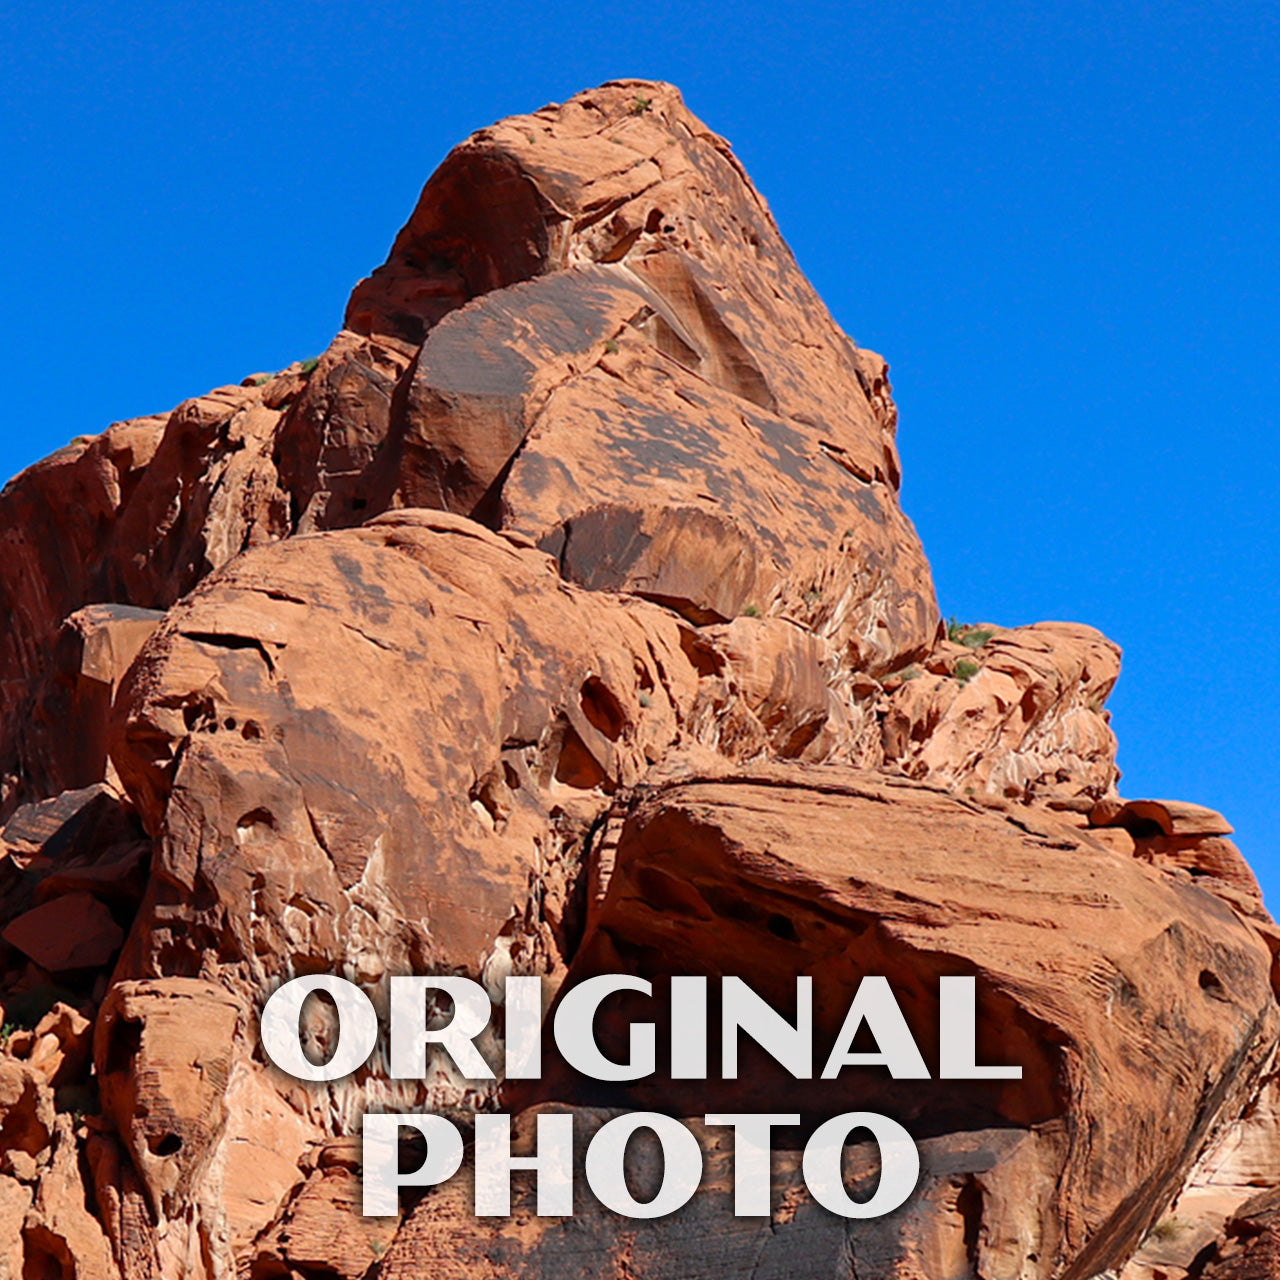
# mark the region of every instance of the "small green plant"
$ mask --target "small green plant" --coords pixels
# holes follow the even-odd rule
[[[899,677],[903,682],[915,680],[920,677],[922,673],[918,666],[912,664],[899,673]]]
[[[648,112],[652,106],[652,99],[638,95],[632,102],[630,110],[630,114],[634,116],[639,116]]]
[[[309,375],[315,370],[319,362],[319,357],[314,357],[301,361],[300,372],[304,375]]]
[[[742,612],[742,616],[757,618],[761,616],[759,608],[755,604],[750,604],[745,607]]]
[[[616,354],[620,351],[620,346],[617,340],[610,338],[604,344],[604,350],[610,354]]]
[[[821,601],[822,595],[820,588],[814,587],[807,591],[804,596],[804,600],[808,605],[813,606],[817,604]]]
[[[271,381],[274,375],[270,374],[263,374],[253,378],[252,383],[253,386],[261,386]]]
[[[953,616],[947,620],[947,638],[950,642],[960,644],[974,649],[983,647],[990,641],[994,634],[993,630],[966,623],[961,623]]]
[[[6,1041],[18,1028],[16,1024],[12,1022],[5,1022],[0,1029],[0,1041]]]
[[[641,691],[638,698],[639,704],[642,708],[647,708],[651,706],[652,699],[650,694],[646,691]]]
[[[1162,1242],[1168,1242],[1178,1237],[1186,1228],[1187,1224],[1175,1216],[1162,1219],[1149,1232],[1147,1239]]]
[[[960,659],[955,665],[953,674],[958,683],[963,687],[981,670],[980,664],[968,659]]]

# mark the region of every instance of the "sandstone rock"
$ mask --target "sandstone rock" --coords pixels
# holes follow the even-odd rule
[[[227,1085],[236,1050],[239,1007],[223,988],[196,978],[165,978],[115,983],[102,1006],[93,1037],[93,1052],[104,1113],[118,1134],[129,1163],[119,1160],[116,1177],[101,1152],[95,1178],[105,1189],[105,1202],[117,1255],[128,1274],[147,1275],[154,1259],[156,1275],[188,1275],[197,1280],[225,1275],[230,1262],[224,1204],[218,1177],[210,1179],[227,1125]],[[126,1260],[138,1248],[138,1266]],[[140,1191],[151,1213],[141,1212]]]
[[[1109,801],[1093,806],[1089,818],[1092,827],[1125,830],[1133,841],[1135,854],[1161,867],[1182,869],[1246,913],[1269,921],[1263,908],[1261,890],[1252,871],[1234,842],[1226,838],[1234,830],[1222,815],[1204,807],[1184,802],[1152,800]]]
[[[598,972],[737,974],[783,1010],[794,1000],[793,974],[812,973],[818,1035],[829,1047],[858,978],[869,972],[888,976],[922,1045],[936,1044],[936,979],[942,973],[973,973],[979,982],[979,1060],[1022,1064],[1021,1081],[915,1085],[859,1070],[807,1084],[803,1092],[761,1053],[745,1058],[737,1081],[637,1082],[618,1102],[676,1112],[795,1109],[813,1120],[845,1110],[884,1110],[922,1136],[1000,1126],[1025,1131],[1031,1146],[1014,1162],[983,1175],[980,1198],[983,1239],[1021,1241],[1025,1275],[1090,1274],[1124,1259],[1178,1188],[1216,1119],[1236,1115],[1249,1099],[1273,1040],[1276,1012],[1269,988],[1270,953],[1262,937],[1215,898],[1096,845],[1079,830],[1046,818],[994,814],[933,789],[833,767],[764,766],[639,788],[616,807],[582,946],[569,971],[568,985]],[[626,1057],[620,1024],[647,1013],[639,997],[598,1020],[606,1055]],[[544,1096],[567,1098],[565,1081],[544,1073]],[[1006,1274],[992,1257],[977,1274]]]
[[[257,1280],[299,1275],[324,1280],[335,1276],[345,1280],[362,1280],[386,1253],[400,1225],[397,1219],[364,1218],[361,1210],[362,1182],[352,1170],[340,1166],[317,1169],[274,1227],[253,1248],[250,1274]]]
[[[106,906],[97,898],[87,892],[77,892],[53,899],[18,916],[0,934],[9,945],[21,951],[43,968],[55,973],[63,971],[105,966],[120,947],[125,935]]]
[[[155,452],[114,532],[118,550],[112,562],[112,581],[123,600],[150,608],[167,608],[193,588],[207,572],[222,565],[247,548],[270,542],[289,533],[288,502],[278,483],[271,451],[280,411],[265,404],[264,388],[223,387],[184,403],[171,413]]]
[[[0,813],[7,813],[19,799],[32,798],[30,786],[20,786],[23,762],[18,747],[25,708],[53,655],[53,639],[66,617],[90,601],[101,587],[112,533],[157,447],[164,419],[150,416],[114,425],[100,436],[81,439],[24,471],[0,492],[0,613],[8,620],[0,639],[0,769],[4,774],[0,791]]]
[[[224,1102],[239,1011],[234,1001],[220,987],[194,979],[174,978],[121,982],[113,986],[99,1015],[95,1033],[94,1054],[104,1114],[111,1119],[146,1189],[156,1219],[181,1217],[195,1193],[226,1122]]]
[[[110,1133],[92,1132],[86,1145],[88,1162],[92,1173],[97,1212],[111,1245],[113,1255],[122,1280],[159,1280],[161,1273],[157,1245],[157,1234],[140,1180],[116,1139]]]
[[[888,698],[867,703],[860,710],[863,721],[880,727],[879,741],[866,739],[853,758],[866,766],[897,765],[910,776],[968,792],[1042,801],[1080,796],[1101,797],[1113,791],[1118,774],[1115,764],[1116,743],[1103,707],[1119,673],[1120,649],[1094,629],[1074,624],[1044,623],[998,632],[981,649],[942,645],[939,657],[926,664],[930,672],[888,688]],[[961,660],[978,669],[963,683],[954,673]]]
[[[1120,1280],[1185,1280],[1189,1276],[1200,1276],[1208,1258],[1216,1257],[1230,1245],[1235,1233],[1232,1221],[1248,1214],[1247,1203],[1259,1196],[1259,1189],[1280,1187],[1280,1079],[1272,1068],[1240,1116],[1219,1127],[1187,1177],[1176,1198],[1123,1270]]]
[[[683,654],[677,620],[654,606],[564,588],[548,558],[448,513],[402,513],[381,517],[368,528],[296,540],[243,557],[174,610],[141,657],[123,691],[115,761],[158,844],[151,902],[125,960],[131,972],[220,971],[250,999],[312,957],[325,968],[338,958],[357,979],[376,984],[385,973],[454,965],[475,974],[502,936],[536,971],[555,962],[536,907],[564,849],[554,810],[600,811],[616,787],[631,784],[679,737],[680,718],[693,700],[698,677]]]
[[[682,1209],[659,1220],[626,1219],[602,1208],[586,1187],[581,1154],[593,1133],[617,1112],[594,1108],[568,1108],[575,1121],[575,1214],[569,1218],[538,1218],[530,1180],[514,1176],[510,1219],[476,1219],[469,1164],[449,1184],[427,1195],[408,1215],[379,1272],[385,1280],[417,1280],[424,1275],[481,1280],[521,1280],[582,1272],[600,1280],[666,1280],[751,1274],[761,1280],[798,1276],[848,1274],[850,1244],[847,1223],[817,1206],[807,1195],[800,1173],[798,1153],[782,1151],[774,1156],[770,1218],[736,1218],[732,1198],[733,1142],[728,1130],[706,1128],[696,1121],[687,1121],[704,1151],[703,1189]],[[627,1151],[628,1185],[643,1199],[656,1192],[660,1172],[655,1148],[637,1138]],[[514,1151],[532,1153],[537,1115],[567,1110],[554,1104],[525,1111],[513,1121]]]
[[[76,611],[65,620],[54,639],[51,664],[36,693],[30,712],[16,727],[27,779],[43,795],[91,787],[109,777],[107,758],[107,728],[115,690],[136,653],[162,616],[158,611],[121,604],[95,604]]]
[[[686,634],[686,650],[704,675],[694,713],[699,740],[733,758],[743,759],[766,752],[777,757],[821,759],[847,745],[849,714],[834,688],[838,665],[831,645],[788,620],[742,617],[725,626],[709,628],[699,637]]]
[[[978,1215],[987,1178],[1001,1163],[1015,1161],[1034,1142],[1018,1130],[985,1130],[929,1139],[920,1144],[922,1172],[917,1192],[903,1209],[879,1220],[842,1220],[813,1201],[802,1180],[799,1151],[776,1148],[772,1158],[771,1214],[766,1217],[735,1217],[733,1199],[733,1141],[727,1129],[704,1126],[697,1117],[684,1120],[703,1149],[703,1177],[700,1189],[682,1209],[656,1220],[624,1218],[603,1208],[586,1187],[580,1153],[598,1128],[618,1112],[595,1108],[569,1108],[575,1128],[575,1212],[571,1218],[538,1218],[529,1179],[515,1175],[510,1219],[476,1219],[472,1207],[472,1183],[468,1166],[449,1185],[428,1193],[407,1216],[379,1274],[389,1280],[416,1280],[423,1275],[499,1280],[562,1275],[582,1267],[603,1280],[665,1280],[742,1275],[783,1280],[796,1276],[886,1276],[904,1274],[916,1278],[1017,1273],[1026,1242],[986,1234]],[[661,1179],[656,1146],[639,1138],[627,1148],[627,1184],[640,1200],[653,1196]],[[864,1145],[846,1148],[846,1180],[855,1196],[865,1197],[877,1173],[874,1150]],[[514,1119],[514,1151],[532,1153],[537,1115],[567,1110],[554,1104],[530,1109]]]
[[[1242,1207],[1238,1215],[1227,1224],[1225,1238],[1197,1273],[1204,1280],[1269,1280],[1280,1272],[1280,1189],[1273,1188],[1256,1196]]]
[[[621,81],[481,132],[454,150],[428,184],[387,263],[353,292],[347,327],[379,338],[423,344],[408,374],[402,415],[391,414],[386,450],[395,488],[374,502],[444,507],[533,538],[555,555],[566,577],[596,589],[631,591],[670,604],[696,623],[730,620],[747,609],[803,615],[852,667],[887,669],[924,654],[938,624],[932,587],[915,534],[897,505],[896,422],[883,361],[857,349],[835,325],[790,256],[765,206],[725,144],[691,115],[671,86]],[[651,103],[641,119],[631,112],[638,94]]]
[[[10,1147],[0,1157],[0,1171],[22,1183],[30,1184],[37,1180],[39,1168],[36,1158],[22,1149]]]
[[[51,1162],[42,1175],[35,1194],[33,1210],[23,1231],[25,1254],[24,1277],[58,1277],[62,1280],[118,1280],[120,1275],[113,1258],[109,1242],[98,1220],[89,1213],[78,1161],[77,1145],[69,1116],[58,1116],[54,1137]]]
[[[415,351],[413,346],[388,338],[379,340],[342,330],[320,359],[279,426],[274,451],[282,485],[290,495],[292,517],[298,533],[360,525],[374,512],[374,496],[387,491],[392,483],[385,447],[390,432],[393,395]]]
[[[0,920],[7,922],[34,906],[65,895],[90,893],[119,910],[122,919],[129,919],[143,892],[150,847],[132,809],[123,804],[115,791],[100,783],[18,808],[0,832]]]
[[[91,1020],[66,1003],[58,1002],[34,1029],[35,1041],[29,1059],[29,1065],[50,1087],[55,1088],[81,1079],[88,1067],[91,1054],[92,1026]]]
[[[292,1192],[306,1177],[300,1164],[322,1134],[281,1097],[276,1084],[260,1066],[242,1058],[233,1066],[224,1099],[227,1123],[217,1156],[229,1250],[239,1258],[275,1219]]]
[[[22,806],[6,822],[0,834],[7,852],[27,870],[37,857],[52,865],[73,856],[85,846],[107,844],[136,836],[115,794],[100,782],[80,789],[62,792],[42,801]]]
[[[24,1254],[22,1238],[22,1227],[32,1202],[33,1194],[29,1188],[16,1181],[12,1177],[0,1176],[0,1280],[24,1280]]]
[[[1201,806],[1180,801],[1150,800],[1108,801],[1095,805],[1090,813],[1091,826],[1122,826],[1136,836],[1147,838],[1162,835],[1168,837],[1206,837],[1231,835],[1234,829],[1221,814]]]
[[[6,941],[0,999],[15,1030],[0,1055],[0,1240],[0,1269],[24,1278],[557,1277],[577,1271],[618,1280],[854,1274],[894,1280],[1079,1280],[1098,1275],[1136,1280],[1245,1276],[1270,1266],[1274,1206],[1249,1195],[1278,1182],[1274,1057],[1280,1026],[1280,938],[1224,818],[1192,804],[1121,800],[1105,701],[1119,672],[1118,648],[1088,626],[943,628],[920,543],[898,500],[897,416],[885,361],[848,341],[803,277],[738,161],[666,85],[623,80],[478,132],[440,165],[384,264],[353,291],[344,327],[322,355],[82,440],[22,473],[0,496],[0,920]],[[263,1065],[255,1020],[265,994],[294,974],[326,970],[357,980],[383,1008],[390,972],[465,972],[497,995],[508,972],[540,974],[549,1001],[564,981],[621,971],[739,974],[784,1009],[798,972],[815,977],[820,1038],[830,1039],[860,975],[887,973],[931,1058],[939,975],[978,976],[982,1059],[1023,1064],[1022,1081],[894,1083],[862,1070],[800,1087],[757,1057],[737,1082],[655,1080],[590,1098],[696,1117],[711,1109],[887,1110],[920,1136],[925,1172],[915,1197],[889,1219],[852,1225],[819,1211],[798,1181],[794,1137],[777,1154],[773,1220],[733,1218],[725,1135],[701,1131],[709,1189],[671,1220],[623,1223],[586,1202],[570,1221],[538,1220],[523,1187],[509,1222],[476,1222],[462,1180],[407,1204],[402,1227],[358,1216],[355,1132],[361,1110],[570,1103],[584,1135],[607,1116],[552,1059],[541,1085],[476,1087],[443,1068],[422,1083],[390,1081],[380,1050],[350,1082],[310,1089]],[[98,1002],[94,1059],[104,1115],[87,1115],[82,1150],[68,1111],[93,1111],[84,1048]],[[336,1023],[317,1000],[300,1028],[311,1051],[331,1048]],[[607,1039],[621,1034],[622,1002],[600,1018]],[[870,1179],[869,1153],[856,1149],[851,1177]],[[501,1014],[481,1044],[500,1048]]]
[[[54,1123],[52,1095],[39,1075],[27,1065],[6,1057],[0,1057],[0,1150],[22,1152],[35,1157],[48,1146]]]

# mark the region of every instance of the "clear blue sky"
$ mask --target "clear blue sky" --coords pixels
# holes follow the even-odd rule
[[[381,260],[427,176],[449,147],[475,128],[620,75],[679,83],[691,108],[734,143],[808,274],[850,334],[889,357],[902,415],[905,505],[923,534],[945,613],[1008,624],[1064,618],[1096,624],[1125,646],[1125,671],[1112,702],[1127,795],[1189,798],[1226,811],[1275,904],[1280,903],[1280,733],[1280,511],[1277,350],[1280,345],[1280,8],[1273,3],[716,4],[223,3],[207,5],[11,3],[0,48],[3,336],[9,371],[0,428],[0,470],[9,475],[70,438],[322,349],[339,324],[349,287]]]

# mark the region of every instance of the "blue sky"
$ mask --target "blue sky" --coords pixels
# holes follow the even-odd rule
[[[1280,836],[1271,815],[1280,796],[1280,679],[1271,646],[1280,634],[1280,377],[1280,147],[1276,116],[1280,10],[1275,4],[1085,3],[615,5],[254,3],[199,6],[11,3],[0,48],[3,340],[10,368],[0,429],[0,470],[9,475],[72,437],[322,350],[339,324],[349,287],[382,259],[427,176],[451,145],[480,126],[620,75],[674,80],[695,112],[734,143],[805,269],[849,333],[889,357],[900,407],[905,504],[924,536],[944,613],[1010,625],[1049,618],[1092,622],[1125,646],[1125,671],[1112,701],[1126,795],[1192,799],[1227,812],[1274,905],[1280,901]]]

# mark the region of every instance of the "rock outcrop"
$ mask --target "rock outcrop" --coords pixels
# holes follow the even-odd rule
[[[1119,674],[1119,649],[1087,625],[944,626],[919,538],[900,506],[895,412],[885,362],[846,338],[803,276],[729,146],[689,113],[672,86],[626,80],[483,130],[449,153],[381,266],[353,291],[342,330],[322,355],[80,440],[21,474],[0,493],[0,820],[0,998],[6,1021],[0,1077],[0,1277],[238,1278],[627,1277],[836,1275],[906,1280],[1083,1280],[1127,1267],[1126,1280],[1270,1276],[1276,1250],[1276,927],[1222,816],[1186,803],[1121,798],[1105,702]],[[422,1080],[393,1079],[380,1049],[346,1081],[306,1086],[266,1063],[256,1025],[263,999],[286,979],[318,971],[349,978],[385,1011],[391,975],[465,974],[499,998],[506,975],[539,976],[548,1006],[593,974],[630,972],[662,984],[676,974],[738,975],[782,1009],[801,974],[814,978],[816,1036],[828,1048],[861,977],[887,975],[926,1056],[937,1054],[939,978],[977,978],[983,1061],[1021,1064],[1021,1080],[907,1081],[863,1069],[803,1088],[762,1055],[735,1079],[591,1087],[550,1054],[540,1081],[469,1082],[441,1058]],[[404,1201],[398,1219],[361,1216],[358,1126],[363,1109],[511,1110],[522,1143],[539,1115],[567,1112],[583,1140],[623,1107],[687,1117],[704,1153],[704,1190],[670,1219],[627,1221],[586,1198],[570,1220],[543,1219],[518,1179],[510,1219],[476,1221],[465,1178]],[[809,1197],[796,1144],[826,1116],[862,1108],[895,1116],[921,1141],[922,1179],[906,1206],[883,1220],[845,1221]],[[733,1216],[731,1143],[699,1118],[714,1110],[800,1111],[803,1122],[775,1155],[771,1217]],[[333,1012],[313,1001],[300,1029],[312,1054],[334,1048]],[[619,1000],[598,1021],[603,1044],[618,1047],[635,1008]],[[872,1150],[848,1148],[850,1185],[872,1185]],[[636,1187],[656,1177],[652,1151],[629,1154]],[[500,1059],[501,1017],[480,1043]]]

